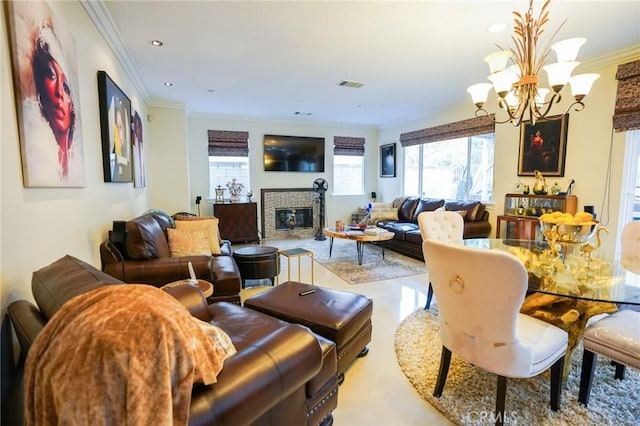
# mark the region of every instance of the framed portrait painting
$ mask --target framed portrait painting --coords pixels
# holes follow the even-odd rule
[[[395,142],[390,144],[382,145],[380,148],[380,177],[396,177],[396,146]]]
[[[60,21],[45,1],[7,2],[7,13],[11,50],[23,178],[24,187],[86,187],[86,177],[81,120],[76,48],[74,36],[66,30],[65,22]]]
[[[536,170],[541,172],[544,176],[563,177],[564,175],[568,122],[569,115],[551,117],[543,121],[539,121],[532,125],[529,120],[522,123],[520,129],[520,138],[518,168],[518,176],[534,176]]]
[[[144,158],[143,127],[142,120],[137,110],[135,111],[132,117],[132,141],[133,159],[134,187],[139,188],[145,188],[145,175]]]
[[[112,80],[105,71],[98,71],[98,82],[99,104],[104,180],[106,182],[133,182],[133,169],[131,135],[131,101],[125,94]]]

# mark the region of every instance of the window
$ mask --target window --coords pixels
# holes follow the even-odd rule
[[[404,154],[403,168],[404,186],[404,193],[436,198],[482,201],[487,204],[493,202],[494,153],[495,123],[491,116],[483,116],[401,134],[400,139]]]
[[[358,195],[364,193],[363,178],[363,156],[334,155],[334,186],[333,195]]]
[[[333,160],[334,184],[333,195],[360,195],[364,193],[363,163],[364,147],[365,139],[361,138],[336,136],[334,139],[334,155]]]
[[[234,178],[244,185],[243,195],[250,189],[249,161],[248,157],[209,156],[209,198],[215,198],[215,187],[219,185],[226,189],[226,183],[231,181]],[[225,191],[225,198],[229,198],[229,193]]]
[[[245,186],[242,195],[249,191],[250,187],[249,161],[248,154],[248,132],[236,131],[208,130],[209,180],[209,198],[215,198],[215,187],[219,185],[226,189],[226,183],[231,181],[234,178]],[[227,191],[224,198],[228,198],[230,194]]]

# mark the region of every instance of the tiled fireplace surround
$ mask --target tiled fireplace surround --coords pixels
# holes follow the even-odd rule
[[[262,238],[279,239],[283,239],[288,238],[294,235],[297,237],[313,237],[317,232],[317,225],[319,222],[319,211],[317,202],[318,194],[311,188],[266,188],[261,190],[261,206],[262,212],[261,219]],[[275,212],[276,208],[296,209],[309,208],[313,209],[313,228],[296,228],[292,231],[288,229],[276,229],[276,219]]]

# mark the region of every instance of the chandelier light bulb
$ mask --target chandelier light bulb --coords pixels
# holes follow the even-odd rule
[[[586,42],[586,38],[582,38],[578,37],[564,40],[556,43],[550,47],[555,51],[558,62],[572,62],[576,60],[580,47]]]
[[[599,74],[591,73],[581,74],[574,76],[570,77],[569,83],[571,87],[572,96],[578,101],[582,100],[585,96],[589,94],[593,84],[600,76]]]
[[[557,94],[568,82],[572,72],[579,64],[579,62],[557,62],[559,63],[550,64],[543,67],[543,68],[547,73],[549,84]]]
[[[467,92],[471,95],[473,102],[478,108],[482,108],[482,107],[486,102],[488,95],[488,93],[493,86],[489,83],[478,83],[467,88]]]
[[[494,89],[498,95],[503,99],[512,88],[514,83],[518,82],[518,78],[516,74],[508,70],[504,70],[488,76],[488,78],[493,84]]]
[[[538,106],[542,106],[545,102],[546,97],[550,90],[546,88],[538,88],[535,100],[535,102]]]
[[[505,70],[507,62],[512,56],[514,54],[510,51],[502,50],[490,54],[485,57],[484,61],[489,64],[490,70],[492,74],[503,71]]]
[[[514,91],[512,90],[510,91],[509,91],[505,97],[505,101],[509,109],[513,111],[517,109],[519,105],[519,100]]]

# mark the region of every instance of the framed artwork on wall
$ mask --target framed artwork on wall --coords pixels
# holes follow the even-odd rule
[[[131,102],[125,94],[104,71],[98,71],[98,83],[100,122],[102,145],[104,182],[133,182],[133,169],[131,137]]]
[[[144,155],[143,132],[143,127],[142,120],[137,110],[135,111],[132,118],[132,138],[133,160],[134,187],[141,188],[145,188],[145,178]]]
[[[396,146],[395,142],[390,144],[382,145],[380,148],[380,177],[396,177]]]
[[[568,122],[569,115],[551,117],[546,120],[536,122],[534,126],[529,120],[521,123],[518,168],[518,176],[534,176],[536,170],[540,171],[544,176],[563,177],[564,175]]]
[[[86,177],[80,108],[75,39],[44,1],[7,2],[7,14],[12,60],[23,177],[24,187],[86,187]]]

